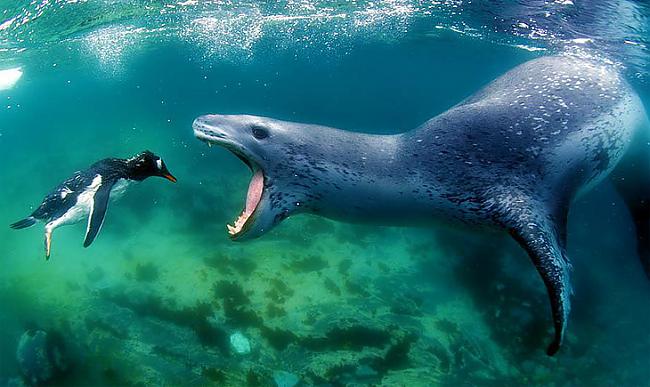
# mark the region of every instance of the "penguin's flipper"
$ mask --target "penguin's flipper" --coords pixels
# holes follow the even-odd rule
[[[503,225],[517,242],[525,249],[539,273],[547,289],[550,301],[555,333],[553,340],[547,349],[547,353],[550,357],[558,351],[563,341],[570,310],[570,298],[572,291],[570,280],[570,274],[571,266],[565,254],[566,225],[568,212],[568,206],[556,206],[557,210],[549,211],[546,205],[530,199],[525,196],[515,197],[508,194],[509,198],[501,203]]]
[[[94,196],[88,220],[87,228],[83,245],[85,247],[90,246],[98,234],[103,224],[113,183],[106,181],[99,187]]]

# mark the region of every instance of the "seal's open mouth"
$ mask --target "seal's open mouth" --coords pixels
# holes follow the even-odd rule
[[[253,172],[253,176],[249,184],[248,190],[247,192],[245,206],[242,212],[232,225],[227,223],[228,234],[229,233],[231,237],[235,237],[245,231],[252,222],[256,210],[262,198],[264,183],[264,175],[261,169],[258,169]]]
[[[244,208],[233,224],[227,224],[226,227],[231,238],[235,239],[243,235],[250,227],[254,222],[256,215],[256,211],[262,201],[264,190],[265,175],[262,169],[244,153],[240,146],[229,140],[222,134],[209,129],[199,124],[195,123],[194,128],[195,136],[199,139],[207,143],[210,147],[213,145],[219,145],[226,148],[245,163],[250,169],[253,175],[248,187]]]

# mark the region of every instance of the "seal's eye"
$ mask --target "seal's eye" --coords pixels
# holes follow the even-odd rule
[[[259,140],[267,138],[269,135],[268,131],[264,128],[259,126],[253,126],[251,130],[254,137]]]

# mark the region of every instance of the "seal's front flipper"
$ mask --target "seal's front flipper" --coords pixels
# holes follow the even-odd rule
[[[619,163],[611,175],[611,179],[626,204],[634,224],[637,242],[637,251],[646,274],[650,279],[650,128],[642,128],[637,134],[623,159]]]
[[[98,189],[95,194],[93,199],[93,203],[91,207],[83,246],[86,247],[90,246],[100,231],[103,224],[109,200],[111,188],[112,188],[113,184],[109,182],[104,182]]]
[[[637,238],[637,251],[643,267],[647,276],[650,280],[650,186],[647,198],[628,202],[626,199],[626,203],[631,214],[635,227]]]
[[[571,286],[570,281],[570,265],[564,253],[566,223],[567,215],[566,211],[556,211],[557,215],[547,215],[542,211],[536,208],[517,208],[518,206],[533,205],[530,201],[523,199],[506,209],[508,213],[506,226],[513,237],[526,251],[537,269],[545,284],[549,295],[555,332],[554,339],[547,349],[547,353],[550,357],[557,352],[564,338],[570,307]]]

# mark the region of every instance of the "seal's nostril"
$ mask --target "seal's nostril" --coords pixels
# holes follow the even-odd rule
[[[197,128],[200,127],[205,127],[208,125],[204,116],[200,116],[193,121],[193,126]]]

